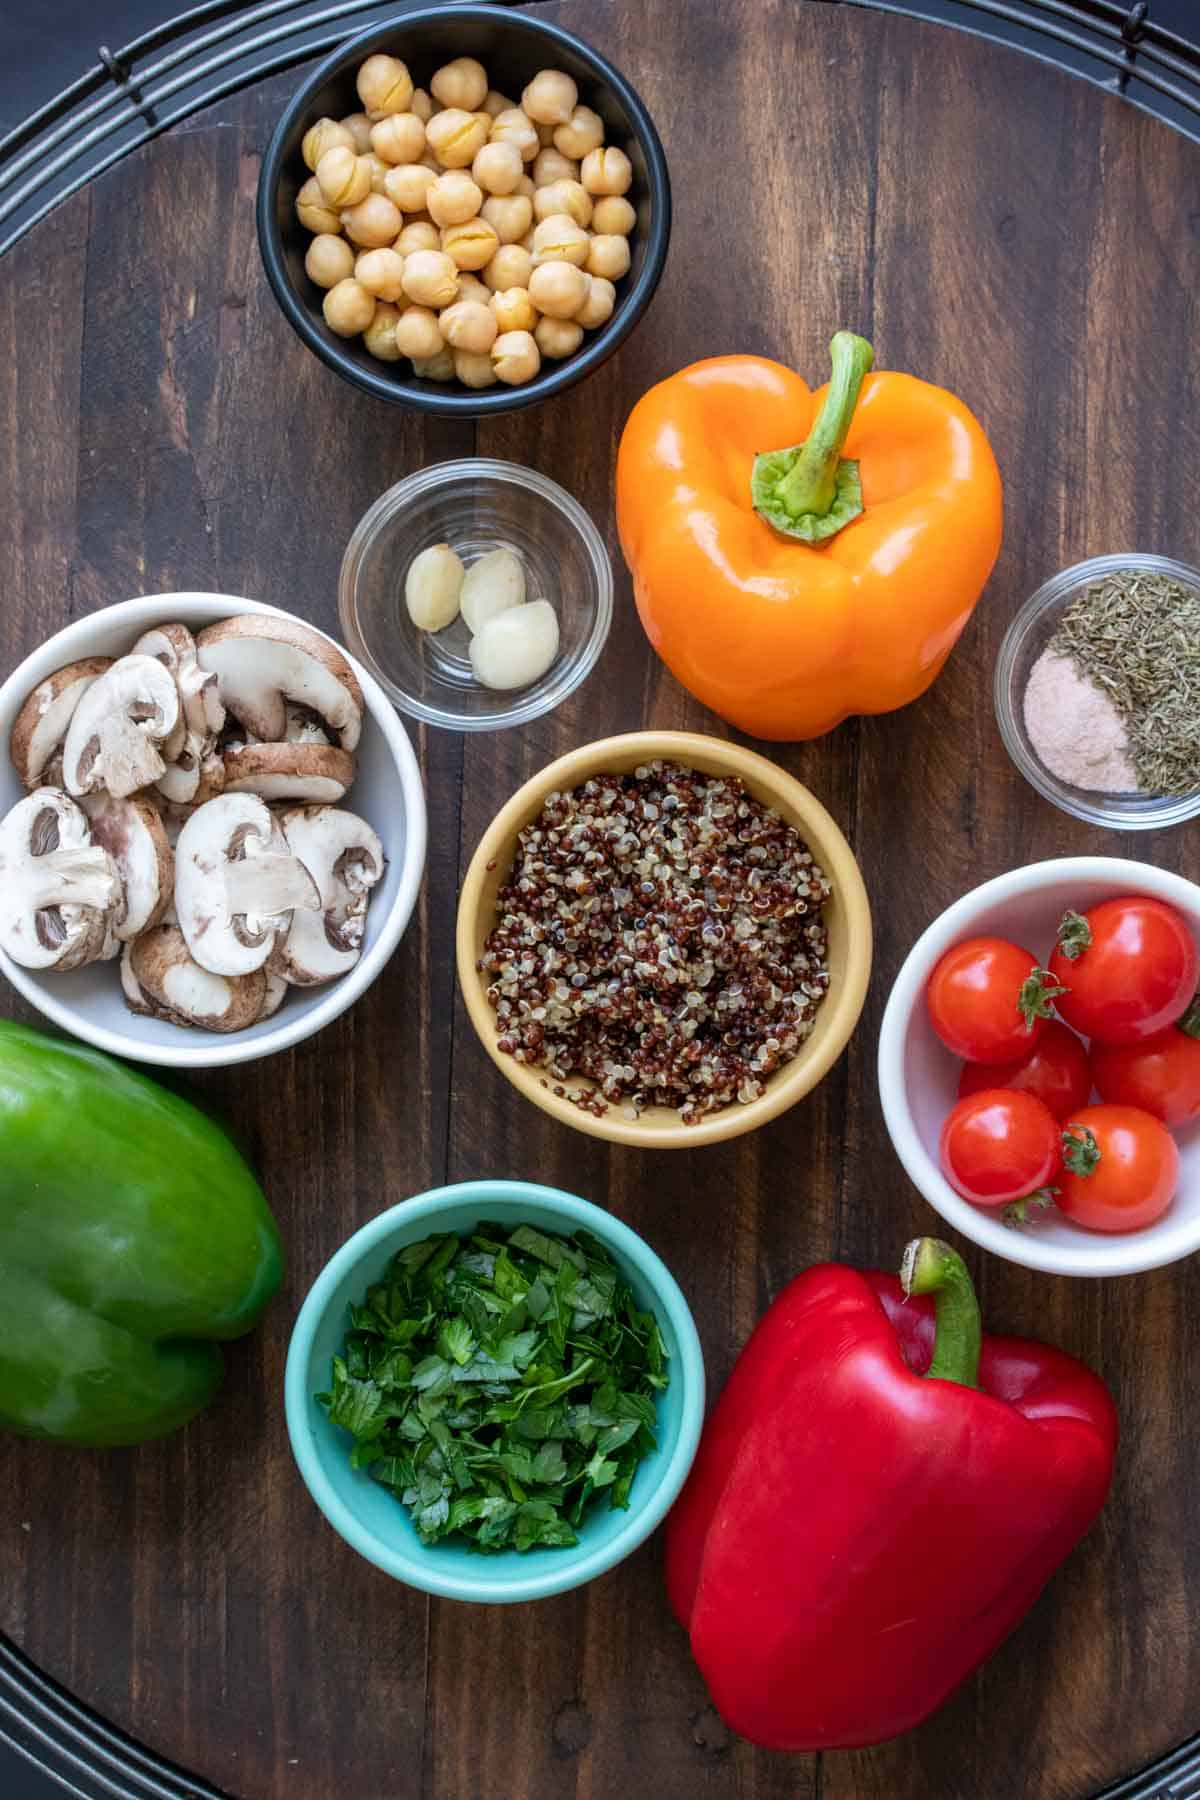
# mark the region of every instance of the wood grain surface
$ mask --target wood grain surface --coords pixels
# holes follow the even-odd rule
[[[970,886],[1013,865],[1064,852],[1126,853],[1200,875],[1195,831],[1125,838],[1071,823],[1038,799],[1007,762],[992,716],[989,679],[1003,629],[1020,601],[1051,572],[1084,555],[1139,547],[1200,562],[1196,293],[1200,292],[1200,151],[1159,123],[1032,58],[934,25],[790,0],[553,0],[541,12],[579,31],[632,75],[660,125],[671,164],[677,217],[668,269],[653,308],[614,363],[549,406],[480,427],[433,424],[362,398],[317,364],[281,321],[259,269],[251,216],[259,156],[294,77],[280,77],[147,147],[58,211],[0,267],[1,660],[4,671],[69,619],[138,592],[205,587],[274,601],[334,630],[337,568],[349,531],[379,491],[425,462],[472,450],[530,463],[564,483],[607,532],[618,586],[608,651],[584,689],[550,717],[491,739],[415,730],[430,798],[429,876],[413,924],[385,975],[346,1017],[295,1052],[197,1082],[250,1141],[290,1250],[286,1289],[255,1336],[233,1348],[220,1401],[183,1434],[137,1452],[88,1456],[10,1440],[0,1446],[0,1628],[100,1713],[240,1800],[700,1800],[1044,1800],[1086,1794],[1162,1752],[1200,1726],[1200,1647],[1188,1604],[1200,1583],[1200,1442],[1190,1417],[1200,1336],[1200,1264],[1116,1283],[1057,1280],[970,1255],[991,1327],[1045,1336],[1092,1362],[1116,1390],[1125,1433],[1115,1491],[1101,1521],[1009,1644],[924,1728],[889,1747],[816,1759],[767,1755],[733,1739],[715,1715],[664,1600],[657,1542],[585,1590],[516,1611],[431,1603],[368,1566],[323,1523],[292,1466],[280,1392],[290,1321],[313,1276],[350,1231],[391,1202],[439,1183],[489,1174],[537,1177],[600,1201],[640,1230],[672,1266],[694,1307],[715,1392],[758,1315],[792,1273],[816,1258],[893,1265],[905,1238],[933,1222],[891,1155],[875,1091],[874,1056],[882,1005],[904,952],[932,916]],[[880,366],[909,369],[961,393],[989,429],[1007,482],[1006,545],[982,606],[936,687],[916,706],[774,754],[826,801],[858,852],[875,910],[878,961],[867,1008],[848,1053],[812,1097],[757,1136],[672,1157],[605,1148],[522,1105],[476,1043],[454,991],[451,944],[457,881],[487,820],[521,780],[567,747],[641,724],[723,731],[659,666],[640,633],[613,528],[610,479],[621,422],[644,387],[691,359],[732,348],[766,353],[823,380],[827,338],[841,324],[872,336]]]

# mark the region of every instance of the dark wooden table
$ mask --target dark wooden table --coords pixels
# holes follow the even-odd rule
[[[1092,1362],[1116,1389],[1125,1433],[1116,1487],[1103,1519],[1008,1646],[926,1728],[876,1752],[782,1759],[733,1740],[714,1714],[665,1603],[656,1542],[587,1589],[516,1612],[431,1602],[374,1571],[327,1528],[293,1470],[280,1389],[289,1325],[309,1281],[346,1234],[390,1202],[436,1184],[488,1174],[531,1176],[589,1195],[632,1222],[669,1261],[694,1306],[715,1391],[756,1318],[793,1271],[826,1256],[892,1265],[905,1239],[933,1222],[891,1155],[874,1088],[876,1032],[891,978],[919,929],[964,889],[1015,864],[1063,852],[1124,852],[1200,875],[1194,832],[1126,839],[1071,823],[1041,802],[1008,765],[991,715],[990,672],[1006,620],[1047,574],[1086,554],[1140,547],[1200,561],[1196,292],[1200,292],[1200,151],[1158,122],[1022,54],[931,25],[791,0],[548,0],[544,13],[580,31],[633,75],[663,130],[678,207],[669,267],[653,309],[615,363],[547,408],[474,428],[420,420],[359,397],[314,362],[281,322],[259,270],[251,213],[260,153],[293,78],[263,85],[151,145],[58,211],[0,268],[0,467],[4,670],[67,620],[132,594],[193,587],[256,595],[334,628],[338,560],[355,521],[381,490],[422,463],[472,450],[534,464],[567,485],[607,532],[617,574],[617,613],[607,653],[585,688],[553,716],[491,739],[418,731],[432,829],[425,894],[397,957],[354,1011],[296,1052],[199,1082],[250,1139],[291,1251],[287,1288],[256,1335],[233,1350],[220,1401],[185,1433],[136,1453],[76,1454],[8,1439],[0,1451],[0,1627],[51,1674],[140,1739],[242,1800],[703,1800],[1011,1800],[1083,1795],[1158,1755],[1200,1725],[1200,1645],[1190,1625],[1200,1572],[1200,1443],[1192,1417],[1200,1279],[1195,1263],[1115,1284],[1057,1280],[970,1255],[992,1326],[1043,1335]],[[941,680],[919,705],[774,754],[825,799],[857,850],[875,906],[878,967],[850,1052],[814,1094],[774,1127],[724,1147],[667,1157],[616,1151],[554,1126],[519,1100],[478,1048],[455,994],[451,941],[457,880],[489,816],[520,781],[568,746],[640,724],[722,730],[664,673],[639,631],[613,530],[610,478],[621,423],[645,386],[690,359],[733,348],[775,355],[820,380],[833,327],[866,331],[882,366],[911,369],[964,395],[990,430],[1008,486],[1006,543],[988,594]]]

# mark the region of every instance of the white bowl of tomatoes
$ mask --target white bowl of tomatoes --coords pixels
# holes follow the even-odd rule
[[[1162,1266],[1200,1249],[1200,1038],[1192,1003],[1200,982],[1200,888],[1178,875],[1130,860],[1088,857],[1048,861],[1012,871],[971,891],[931,923],[902,964],[885,1012],[877,1060],[881,1099],[893,1145],[913,1183],[949,1224],[981,1246],[1015,1263],[1056,1273],[1104,1277]]]

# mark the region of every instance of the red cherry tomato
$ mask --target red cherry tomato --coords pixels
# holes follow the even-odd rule
[[[1136,1043],[1164,1029],[1180,1017],[1196,993],[1198,961],[1196,946],[1187,923],[1175,909],[1156,899],[1133,896],[1103,901],[1083,915],[1067,911],[1048,967],[1054,979],[1068,990],[1057,998],[1057,1009],[1065,1021],[1083,1035],[1108,1044]]]
[[[1087,1104],[1094,1082],[1086,1048],[1077,1036],[1057,1020],[1049,1020],[1032,1050],[1019,1060],[999,1065],[972,1062],[964,1065],[958,1090],[960,1098],[998,1087],[1029,1093],[1039,1100],[1060,1120]],[[1200,1043],[1195,1046],[1200,1063]]]
[[[933,1028],[946,1047],[965,1060],[994,1064],[1012,1062],[1024,1056],[1040,1038],[1051,1011],[1049,980],[1032,955],[1009,941],[991,937],[968,940],[945,953],[932,972],[925,995]]]
[[[1025,1199],[1057,1180],[1062,1163],[1060,1126],[1046,1106],[1031,1095],[1010,1089],[993,1088],[960,1100],[944,1120],[939,1147],[942,1170],[955,1191],[974,1204],[991,1207]]]
[[[1065,1165],[1059,1180],[1058,1207],[1076,1223],[1100,1232],[1122,1232],[1144,1227],[1159,1218],[1172,1199],[1178,1181],[1179,1153],[1174,1140],[1161,1122],[1139,1107],[1103,1104],[1082,1108],[1064,1130]]]
[[[1093,1044],[1091,1061],[1094,1083],[1104,1101],[1141,1107],[1169,1126],[1179,1127],[1200,1115],[1200,1044],[1195,1033],[1200,1030],[1200,1006],[1193,1005],[1178,1023],[1136,1045],[1120,1046]]]

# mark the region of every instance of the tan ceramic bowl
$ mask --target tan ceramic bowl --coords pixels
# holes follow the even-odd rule
[[[869,903],[856,860],[835,821],[808,789],[766,758],[723,740],[696,734],[643,731],[582,746],[547,767],[515,793],[490,825],[472,858],[460,896],[457,925],[457,968],[470,1018],[488,1054],[518,1091],[561,1123],[608,1141],[644,1148],[690,1148],[731,1138],[769,1122],[809,1092],[838,1058],[859,1019],[871,968],[872,934]],[[523,1065],[498,1050],[494,1016],[477,963],[494,922],[497,894],[511,867],[518,832],[537,817],[549,792],[578,786],[592,774],[627,772],[656,757],[709,773],[739,777],[749,792],[798,829],[832,883],[833,893],[825,909],[831,983],[811,1034],[795,1058],[771,1077],[761,1098],[716,1111],[687,1126],[671,1108],[653,1107],[631,1120],[615,1105],[599,1118],[552,1092],[543,1070]],[[559,1085],[574,1093],[594,1085],[578,1076]]]

